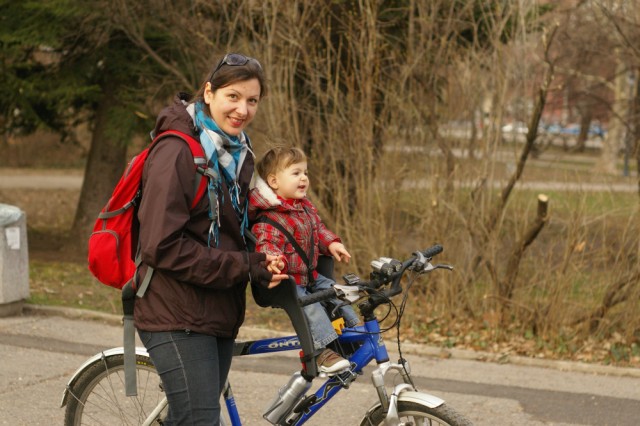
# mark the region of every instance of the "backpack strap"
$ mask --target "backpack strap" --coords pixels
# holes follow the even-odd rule
[[[135,337],[134,315],[135,291],[132,285],[132,281],[129,281],[122,289],[123,321],[124,325],[123,336],[123,346],[124,368],[126,396],[137,396],[136,360]]]
[[[147,271],[143,280],[140,284],[135,286],[136,290],[136,296],[140,298],[143,297],[149,285],[152,276],[154,271],[153,267],[147,266]],[[134,278],[132,278],[132,282],[136,283],[137,274],[137,270],[142,261],[141,260],[141,256],[139,252],[137,253],[135,261],[136,273],[134,274]]]
[[[119,209],[111,211],[105,212],[100,212],[98,216],[98,219],[108,219],[119,215],[123,213],[130,208],[136,204],[136,200],[140,194],[140,190],[139,192],[134,196],[134,198]]]
[[[191,206],[190,206],[192,210],[205,193],[207,188],[207,180],[202,178],[205,176],[207,169],[207,160],[202,146],[198,140],[187,134],[176,130],[167,130],[157,135],[153,138],[152,145],[153,146],[160,140],[166,137],[171,136],[177,137],[185,141],[188,145],[193,156],[196,173],[194,185],[194,197]]]
[[[272,219],[262,214],[256,221],[255,223],[265,223],[269,224],[273,226],[285,235],[297,253],[303,261],[307,266],[308,281],[308,285],[311,285],[314,281],[310,258],[313,258],[314,254],[314,248],[315,244],[312,231],[311,236],[311,252],[309,257],[287,229],[284,226]]]

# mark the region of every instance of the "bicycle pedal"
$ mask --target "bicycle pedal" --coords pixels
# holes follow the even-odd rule
[[[348,389],[351,383],[357,378],[358,374],[358,373],[353,371],[349,369],[350,370],[343,371],[343,372],[336,375],[335,378],[339,383],[342,388]]]
[[[344,369],[346,370],[343,370],[331,373],[321,372],[319,372],[318,377],[323,378],[330,378],[337,377],[345,373],[346,372],[350,372],[350,370],[348,369]]]
[[[319,372],[318,375],[319,378],[331,378],[336,376],[342,372],[327,373],[325,372]]]

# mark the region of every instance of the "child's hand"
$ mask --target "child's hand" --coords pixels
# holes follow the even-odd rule
[[[272,279],[268,286],[269,289],[273,288],[279,285],[281,281],[289,278],[289,276],[281,273],[285,266],[284,256],[275,256],[267,254],[266,263],[266,269],[273,274]]]
[[[278,256],[268,262],[267,266],[267,270],[274,274],[279,274],[283,271],[285,267],[284,256]]]
[[[345,261],[345,263],[349,263],[351,256],[345,248],[343,244],[339,242],[334,242],[329,245],[328,249],[331,254],[336,260],[340,262]]]

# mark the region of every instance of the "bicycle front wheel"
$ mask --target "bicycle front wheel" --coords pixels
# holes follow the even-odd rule
[[[124,369],[124,358],[122,354],[114,354],[101,359],[85,368],[69,391],[69,397],[65,413],[65,426],[98,425],[141,425],[164,398],[160,379],[150,358],[140,355],[136,355],[137,397],[127,397],[125,392]]]
[[[445,404],[432,408],[420,403],[403,401],[399,401],[398,406],[398,411],[400,424],[412,425],[445,426],[472,426],[471,422],[463,416]],[[360,426],[384,426],[387,413],[379,405],[366,416],[361,422]]]

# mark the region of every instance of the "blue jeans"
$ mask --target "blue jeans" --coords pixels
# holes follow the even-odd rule
[[[162,423],[166,426],[181,425],[218,425],[220,416],[220,395],[223,390],[230,367],[233,351],[233,339],[216,337],[187,331],[151,332],[139,330],[138,333],[149,354],[161,378],[169,407],[167,419]]]
[[[327,344],[338,338],[338,336],[333,327],[330,320],[329,315],[323,306],[319,302],[303,307],[313,339],[315,350],[325,348]],[[299,297],[321,290],[328,289],[336,283],[332,280],[319,274],[315,282],[311,287],[296,286]],[[346,326],[351,327],[359,324],[359,318],[351,306],[345,306],[340,308],[339,312],[343,317]]]

